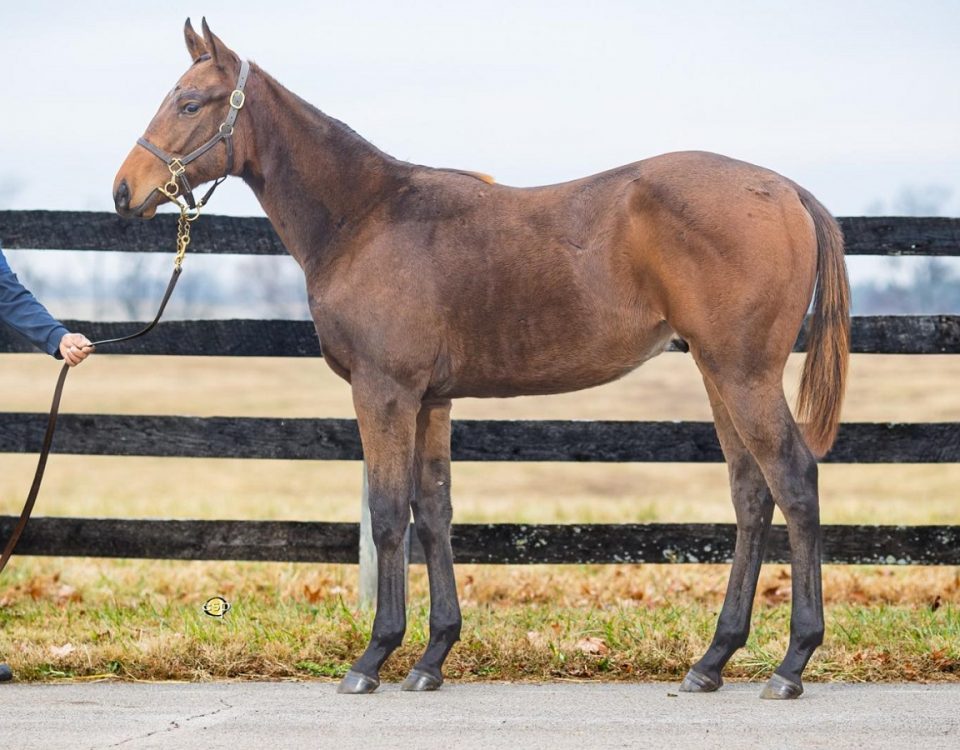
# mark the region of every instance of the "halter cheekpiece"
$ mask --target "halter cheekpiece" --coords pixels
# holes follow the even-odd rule
[[[249,74],[249,61],[243,60],[241,65],[235,89],[231,93],[229,99],[229,110],[226,117],[212,137],[202,145],[185,156],[177,157],[170,154],[150,142],[144,137],[138,138],[137,143],[165,162],[172,176],[167,183],[158,189],[172,201],[182,194],[191,209],[198,209],[204,205],[217,187],[232,172],[234,156],[233,141],[234,127],[237,117],[245,102],[244,88]],[[196,201],[186,175],[186,166],[217,145],[221,140],[225,143],[227,154],[227,163],[224,175],[216,180],[200,201]]]

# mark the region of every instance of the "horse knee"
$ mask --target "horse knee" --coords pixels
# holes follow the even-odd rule
[[[428,486],[430,492],[421,491],[417,498],[412,502],[416,533],[423,547],[428,550],[435,545],[449,539],[450,530],[452,522],[452,507],[447,486],[434,483]]]
[[[449,539],[449,524],[445,526],[436,525],[425,522],[423,518],[417,518],[415,521],[415,527],[418,539],[425,551],[431,549]]]
[[[371,503],[371,531],[373,540],[377,550],[392,550],[400,547],[404,541],[409,523],[409,511],[404,513],[385,511],[375,511]]]

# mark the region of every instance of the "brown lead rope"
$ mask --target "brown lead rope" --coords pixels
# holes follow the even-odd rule
[[[55,431],[59,411],[59,407],[67,375],[71,366],[65,363],[61,369],[55,390],[39,458],[32,485],[18,521],[0,558],[0,573],[2,573],[18,542],[27,524],[38,496]],[[147,334],[157,325],[173,292],[182,270],[178,260],[155,317],[147,326],[132,334],[120,337],[93,342],[93,348],[123,342],[138,338]]]

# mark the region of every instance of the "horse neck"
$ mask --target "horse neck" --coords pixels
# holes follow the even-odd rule
[[[282,86],[259,68],[255,66],[248,85],[247,108],[253,125],[254,153],[245,155],[242,177],[251,188],[288,250],[304,269],[326,259],[331,245],[342,227],[354,224],[396,186],[409,167],[382,152],[342,123],[326,115]]]

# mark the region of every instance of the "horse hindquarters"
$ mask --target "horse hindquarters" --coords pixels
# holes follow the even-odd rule
[[[821,545],[816,459],[789,410],[782,388],[782,373],[811,295],[808,281],[811,269],[816,269],[819,285],[814,310],[814,321],[800,402],[813,424],[811,441],[818,452],[827,450],[835,435],[845,378],[848,334],[847,287],[839,234],[832,219],[808,195],[796,195],[782,207],[786,220],[759,227],[737,251],[732,237],[726,247],[715,236],[709,240],[705,258],[733,258],[751,273],[733,274],[730,267],[709,269],[695,282],[700,287],[671,322],[686,340],[711,392],[718,431],[731,472],[731,483],[738,514],[738,542],[730,583],[713,645],[691,674],[686,688],[700,691],[718,688],[723,664],[746,637],[750,600],[756,584],[769,515],[769,502],[758,502],[768,491],[786,518],[791,549],[793,596],[790,644],[785,658],[761,695],[767,698],[796,698],[802,691],[802,672],[815,649],[822,642],[824,629],[820,571]]]

